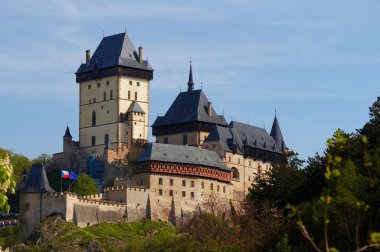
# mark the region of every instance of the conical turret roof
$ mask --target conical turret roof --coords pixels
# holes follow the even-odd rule
[[[70,137],[71,138],[72,137],[68,126],[67,127],[65,133],[63,137],[65,138],[66,137]]]
[[[276,144],[281,151],[284,151],[286,147],[281,131],[276,114],[275,116],[272,127],[270,135],[272,136],[276,143]]]
[[[51,192],[55,192],[51,187],[47,178],[47,176],[44,167],[40,164],[33,164],[27,179],[25,187],[22,190],[22,192],[29,193],[36,193]]]

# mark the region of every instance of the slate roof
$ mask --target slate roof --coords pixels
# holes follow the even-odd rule
[[[65,133],[63,137],[72,137],[68,126],[67,127]]]
[[[128,112],[132,112],[145,113],[145,112],[138,103],[139,102],[133,101],[129,107],[127,111]]]
[[[274,138],[275,141],[277,146],[283,151],[287,148],[286,147],[281,131],[277,118],[277,116],[275,116],[275,119],[274,119],[270,135]]]
[[[149,161],[156,161],[176,163],[201,165],[216,168],[227,171],[230,171],[230,168],[226,167],[224,163],[217,153],[203,149],[195,147],[189,146],[176,145],[155,143],[151,143],[147,145],[149,146],[132,162],[135,163]]]
[[[32,193],[53,192],[55,192],[50,186],[49,182],[47,178],[45,170],[41,164],[33,164],[28,176],[25,186],[21,191],[21,192],[30,193]]]
[[[226,127],[216,126],[209,135],[204,142],[220,141],[221,144],[224,150],[230,152],[236,151],[238,153],[242,154],[243,152],[244,146],[248,146],[259,149],[278,153],[283,154],[284,149],[277,145],[275,139],[270,135],[267,132],[264,128],[260,128],[255,126],[249,125],[235,121],[231,121],[231,123]],[[234,144],[236,147],[235,149]]]
[[[76,74],[92,71],[99,68],[101,69],[111,67],[117,66],[121,66],[153,71],[152,68],[147,60],[143,60],[140,65],[138,54],[135,49],[127,34],[125,33],[121,33],[115,35],[104,37],[94,53],[91,58],[89,65],[81,64]]]
[[[216,114],[215,110],[212,108],[211,116],[208,115],[208,99],[202,90],[197,90],[191,91],[180,92],[164,116],[159,116],[155,121],[152,126],[153,127],[163,126],[170,125],[193,122],[203,122],[212,123],[220,125],[228,125],[224,117]]]

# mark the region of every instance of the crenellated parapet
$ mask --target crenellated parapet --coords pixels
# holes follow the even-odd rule
[[[103,190],[106,192],[119,191],[141,191],[145,192],[150,188],[143,186],[126,185],[124,186],[119,186],[107,187]]]

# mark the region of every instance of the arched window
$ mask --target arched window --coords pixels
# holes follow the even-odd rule
[[[201,184],[201,188],[204,189],[204,182],[202,180]]]
[[[238,181],[239,181],[239,174],[238,170],[234,167],[231,168],[232,172],[232,179]]]
[[[218,184],[217,187],[217,192],[219,192],[220,188]]]
[[[96,113],[94,110],[92,113],[92,126],[95,126],[96,124]]]

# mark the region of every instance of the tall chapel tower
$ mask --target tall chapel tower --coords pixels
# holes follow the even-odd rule
[[[126,33],[122,33],[103,38],[92,57],[90,55],[90,51],[86,49],[86,62],[80,66],[76,74],[76,82],[79,83],[80,96],[79,135],[80,149],[88,155],[93,154],[102,154],[105,148],[111,148],[117,152],[128,147],[136,139],[148,140],[149,93],[149,88],[150,82],[153,78],[153,70],[147,60],[143,60],[142,49],[140,46],[137,53]]]

